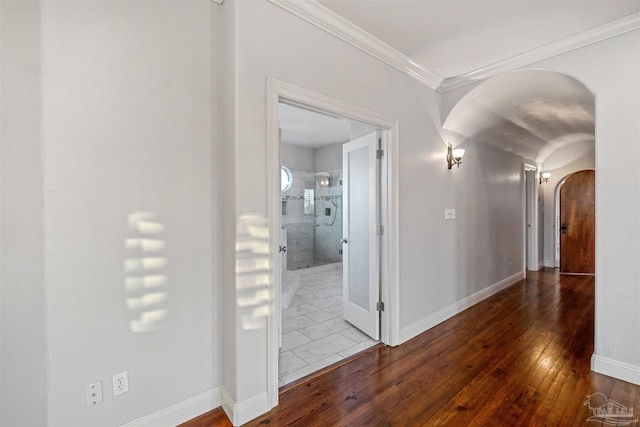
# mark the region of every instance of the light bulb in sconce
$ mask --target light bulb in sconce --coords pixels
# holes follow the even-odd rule
[[[451,144],[449,143],[448,147],[447,156],[448,169],[451,169],[454,164],[458,166],[458,168],[461,163],[461,161],[465,153],[465,149],[456,148],[458,149],[453,149]]]
[[[319,186],[319,187],[324,188],[328,187],[330,183],[330,175],[327,173],[317,173],[317,182]]]
[[[540,172],[539,179],[539,184],[546,183],[548,183],[550,176],[551,178],[551,173],[547,172]]]

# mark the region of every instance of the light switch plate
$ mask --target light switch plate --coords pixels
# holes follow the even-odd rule
[[[103,402],[102,384],[101,380],[96,382],[85,386],[85,399],[86,407],[90,407],[99,404]]]
[[[456,210],[451,208],[445,209],[444,216],[445,220],[454,220],[456,217]]]

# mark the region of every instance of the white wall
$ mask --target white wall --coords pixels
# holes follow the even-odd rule
[[[223,383],[233,403],[263,402],[266,389],[266,341],[265,304],[256,297],[265,286],[263,276],[236,278],[237,230],[255,229],[267,216],[266,83],[270,76],[399,120],[400,282],[401,329],[417,331],[434,315],[518,271],[508,260],[522,256],[522,228],[521,158],[467,141],[463,166],[450,171],[445,168],[446,140],[441,135],[438,95],[415,81],[268,2],[227,0],[221,8],[208,0],[184,2],[44,2],[40,12],[34,2],[0,2],[2,25],[1,267],[1,423],[9,425],[111,425],[123,423],[193,397]],[[535,67],[564,72],[581,80],[596,93],[597,228],[596,369],[632,381],[640,360],[640,268],[640,174],[635,166],[640,158],[639,40],[637,31],[542,62]],[[141,296],[132,277],[145,275],[134,260],[146,255],[141,248],[127,248],[125,239],[134,237],[127,218],[136,211],[152,212],[164,228],[157,236],[166,246],[148,253],[167,261],[154,272],[166,277],[155,290],[166,298],[153,305],[167,315],[146,332],[131,331],[141,311],[126,301]],[[106,403],[84,409],[83,385],[102,379]],[[109,387],[111,374],[129,371],[131,392],[114,398]],[[457,220],[444,222],[443,209],[457,208]],[[250,296],[253,306],[241,306]]]
[[[341,143],[320,147],[315,150],[315,170],[319,172],[323,171],[340,170],[342,169],[342,150],[343,144]]]
[[[596,282],[595,349],[592,365],[593,370],[630,382],[640,384],[640,270],[637,261],[640,257],[640,172],[636,166],[640,156],[640,89],[640,31],[636,30],[530,65],[527,69],[561,72],[582,82],[595,95],[596,242]],[[578,144],[545,160],[545,168],[555,169],[557,161],[574,158],[568,169],[579,169],[593,164],[585,144]],[[449,111],[464,94],[472,90],[475,84],[446,93],[442,107],[443,111]],[[549,204],[547,192],[545,188],[545,215],[549,215],[554,203]],[[545,224],[545,245],[550,245],[548,229],[549,224]],[[550,253],[546,248],[544,257],[549,260]],[[559,171],[557,175],[554,180],[563,174]]]
[[[522,215],[522,200],[519,195],[522,158],[470,144],[461,169],[448,171],[446,165],[446,142],[440,135],[438,96],[431,90],[365,54],[267,2],[231,1],[224,2],[225,13],[236,10],[229,18],[236,26],[237,65],[234,85],[237,89],[234,106],[237,120],[234,140],[236,156],[235,193],[236,219],[250,213],[266,217],[268,205],[266,127],[267,112],[266,93],[267,77],[272,77],[399,120],[400,132],[399,162],[400,238],[400,328],[411,328],[415,332],[425,319],[475,292],[509,277],[521,268],[520,262],[508,265],[508,257],[521,257],[523,243],[519,233]],[[237,363],[244,367],[237,372],[235,395],[231,396],[236,402],[246,402],[266,391],[266,330],[247,331],[236,328]],[[460,215],[456,221],[444,222],[444,208],[457,208]],[[474,260],[479,256],[493,258],[496,266],[492,269]],[[495,207],[486,202],[489,195],[496,196]],[[501,197],[500,191],[511,197]]]
[[[45,296],[43,231],[43,200],[41,148],[42,130],[41,126],[40,25],[40,13],[37,1],[4,2],[0,3],[1,74],[0,197],[2,204],[0,212],[0,270],[0,425],[7,426],[38,425],[47,425],[46,383]],[[82,384],[78,384],[76,391],[81,391]]]
[[[533,65],[533,67],[563,72],[580,80],[595,94],[596,106],[595,158],[596,180],[596,297],[594,369],[598,371],[640,385],[640,269],[637,262],[640,257],[640,170],[637,166],[640,156],[640,65],[640,31],[636,30],[608,40],[567,53]]]
[[[2,425],[118,425],[210,391],[220,384],[220,345],[218,259],[220,244],[213,223],[217,208],[213,151],[217,42],[214,30],[219,6],[208,0],[181,2],[2,2],[2,103],[2,317]],[[99,380],[103,381],[104,404],[85,409],[84,385]],[[127,370],[130,392],[114,397],[111,388],[111,375]]]
[[[308,147],[299,146],[288,144],[281,144],[282,149],[281,154],[282,162],[287,165],[288,165],[291,171],[304,171],[314,173],[315,171],[315,150]]]

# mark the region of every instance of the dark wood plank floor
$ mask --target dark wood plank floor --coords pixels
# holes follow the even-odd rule
[[[601,424],[586,419],[593,414],[584,403],[588,395],[599,392],[640,415],[640,387],[590,371],[590,358],[593,352],[594,280],[592,276],[560,276],[555,269],[545,269],[539,272],[530,272],[529,277],[396,348],[379,346],[341,365],[281,390],[279,407],[246,425],[303,426],[597,426]],[[183,424],[187,427],[232,426],[220,408]]]

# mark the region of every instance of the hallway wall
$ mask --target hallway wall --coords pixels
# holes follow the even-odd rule
[[[36,1],[0,2],[1,95],[0,116],[0,202],[0,426],[28,425],[39,426],[47,424],[47,393],[43,386],[47,381],[46,328],[44,250],[43,201],[41,145],[42,133],[41,48],[40,9]]]
[[[522,159],[509,153],[498,153],[484,146],[468,145],[469,153],[460,169],[448,170],[445,159],[447,139],[440,133],[438,94],[412,79],[270,3],[228,0],[224,6],[236,26],[237,67],[233,84],[237,92],[226,114],[237,110],[233,142],[237,153],[235,181],[236,218],[251,213],[267,217],[267,148],[264,143],[267,116],[266,91],[267,78],[272,77],[399,120],[400,138],[398,165],[399,231],[399,247],[400,324],[405,338],[420,332],[431,325],[434,314],[440,313],[467,297],[520,274],[523,243],[521,238],[522,202],[519,192]],[[252,354],[251,362],[242,370],[236,369],[236,393],[231,396],[236,402],[257,402],[266,389],[266,329],[238,330],[236,348],[240,354]],[[444,221],[444,208],[458,208],[458,220]],[[476,260],[489,257],[496,264],[491,268]],[[487,201],[497,194],[496,208],[490,207]],[[488,160],[497,154],[500,160]],[[475,206],[468,199],[479,202]]]
[[[213,403],[212,389],[220,385],[219,283],[215,280],[220,263],[214,214],[217,210],[214,162],[216,97],[217,5],[209,0],[182,2],[129,2],[91,1],[0,2],[2,21],[2,187],[1,392],[0,424],[16,426],[120,425],[190,399],[196,410],[207,410]],[[101,380],[105,403],[85,408],[84,385]],[[129,392],[114,398],[111,383],[112,375],[128,370]]]
[[[640,385],[640,289],[637,285],[640,281],[640,271],[636,262],[640,257],[640,171],[636,166],[640,156],[640,91],[640,30],[635,30],[530,65],[527,69],[561,72],[582,82],[595,95],[596,243],[596,303],[595,350],[591,365],[595,371]],[[442,111],[449,111],[457,101],[478,84],[472,84],[443,94]],[[592,164],[589,157],[577,160],[572,169]],[[587,152],[576,147],[572,155]],[[545,209],[548,215],[551,206],[545,200]],[[545,250],[545,260],[551,254]],[[545,233],[545,242],[549,242]]]
[[[637,261],[640,257],[640,170],[637,166],[640,156],[640,71],[640,29],[531,65],[537,68],[558,70],[572,76],[583,82],[595,94],[596,106],[595,156],[596,182],[596,293],[595,348],[592,366],[596,371],[640,385],[640,272]]]

